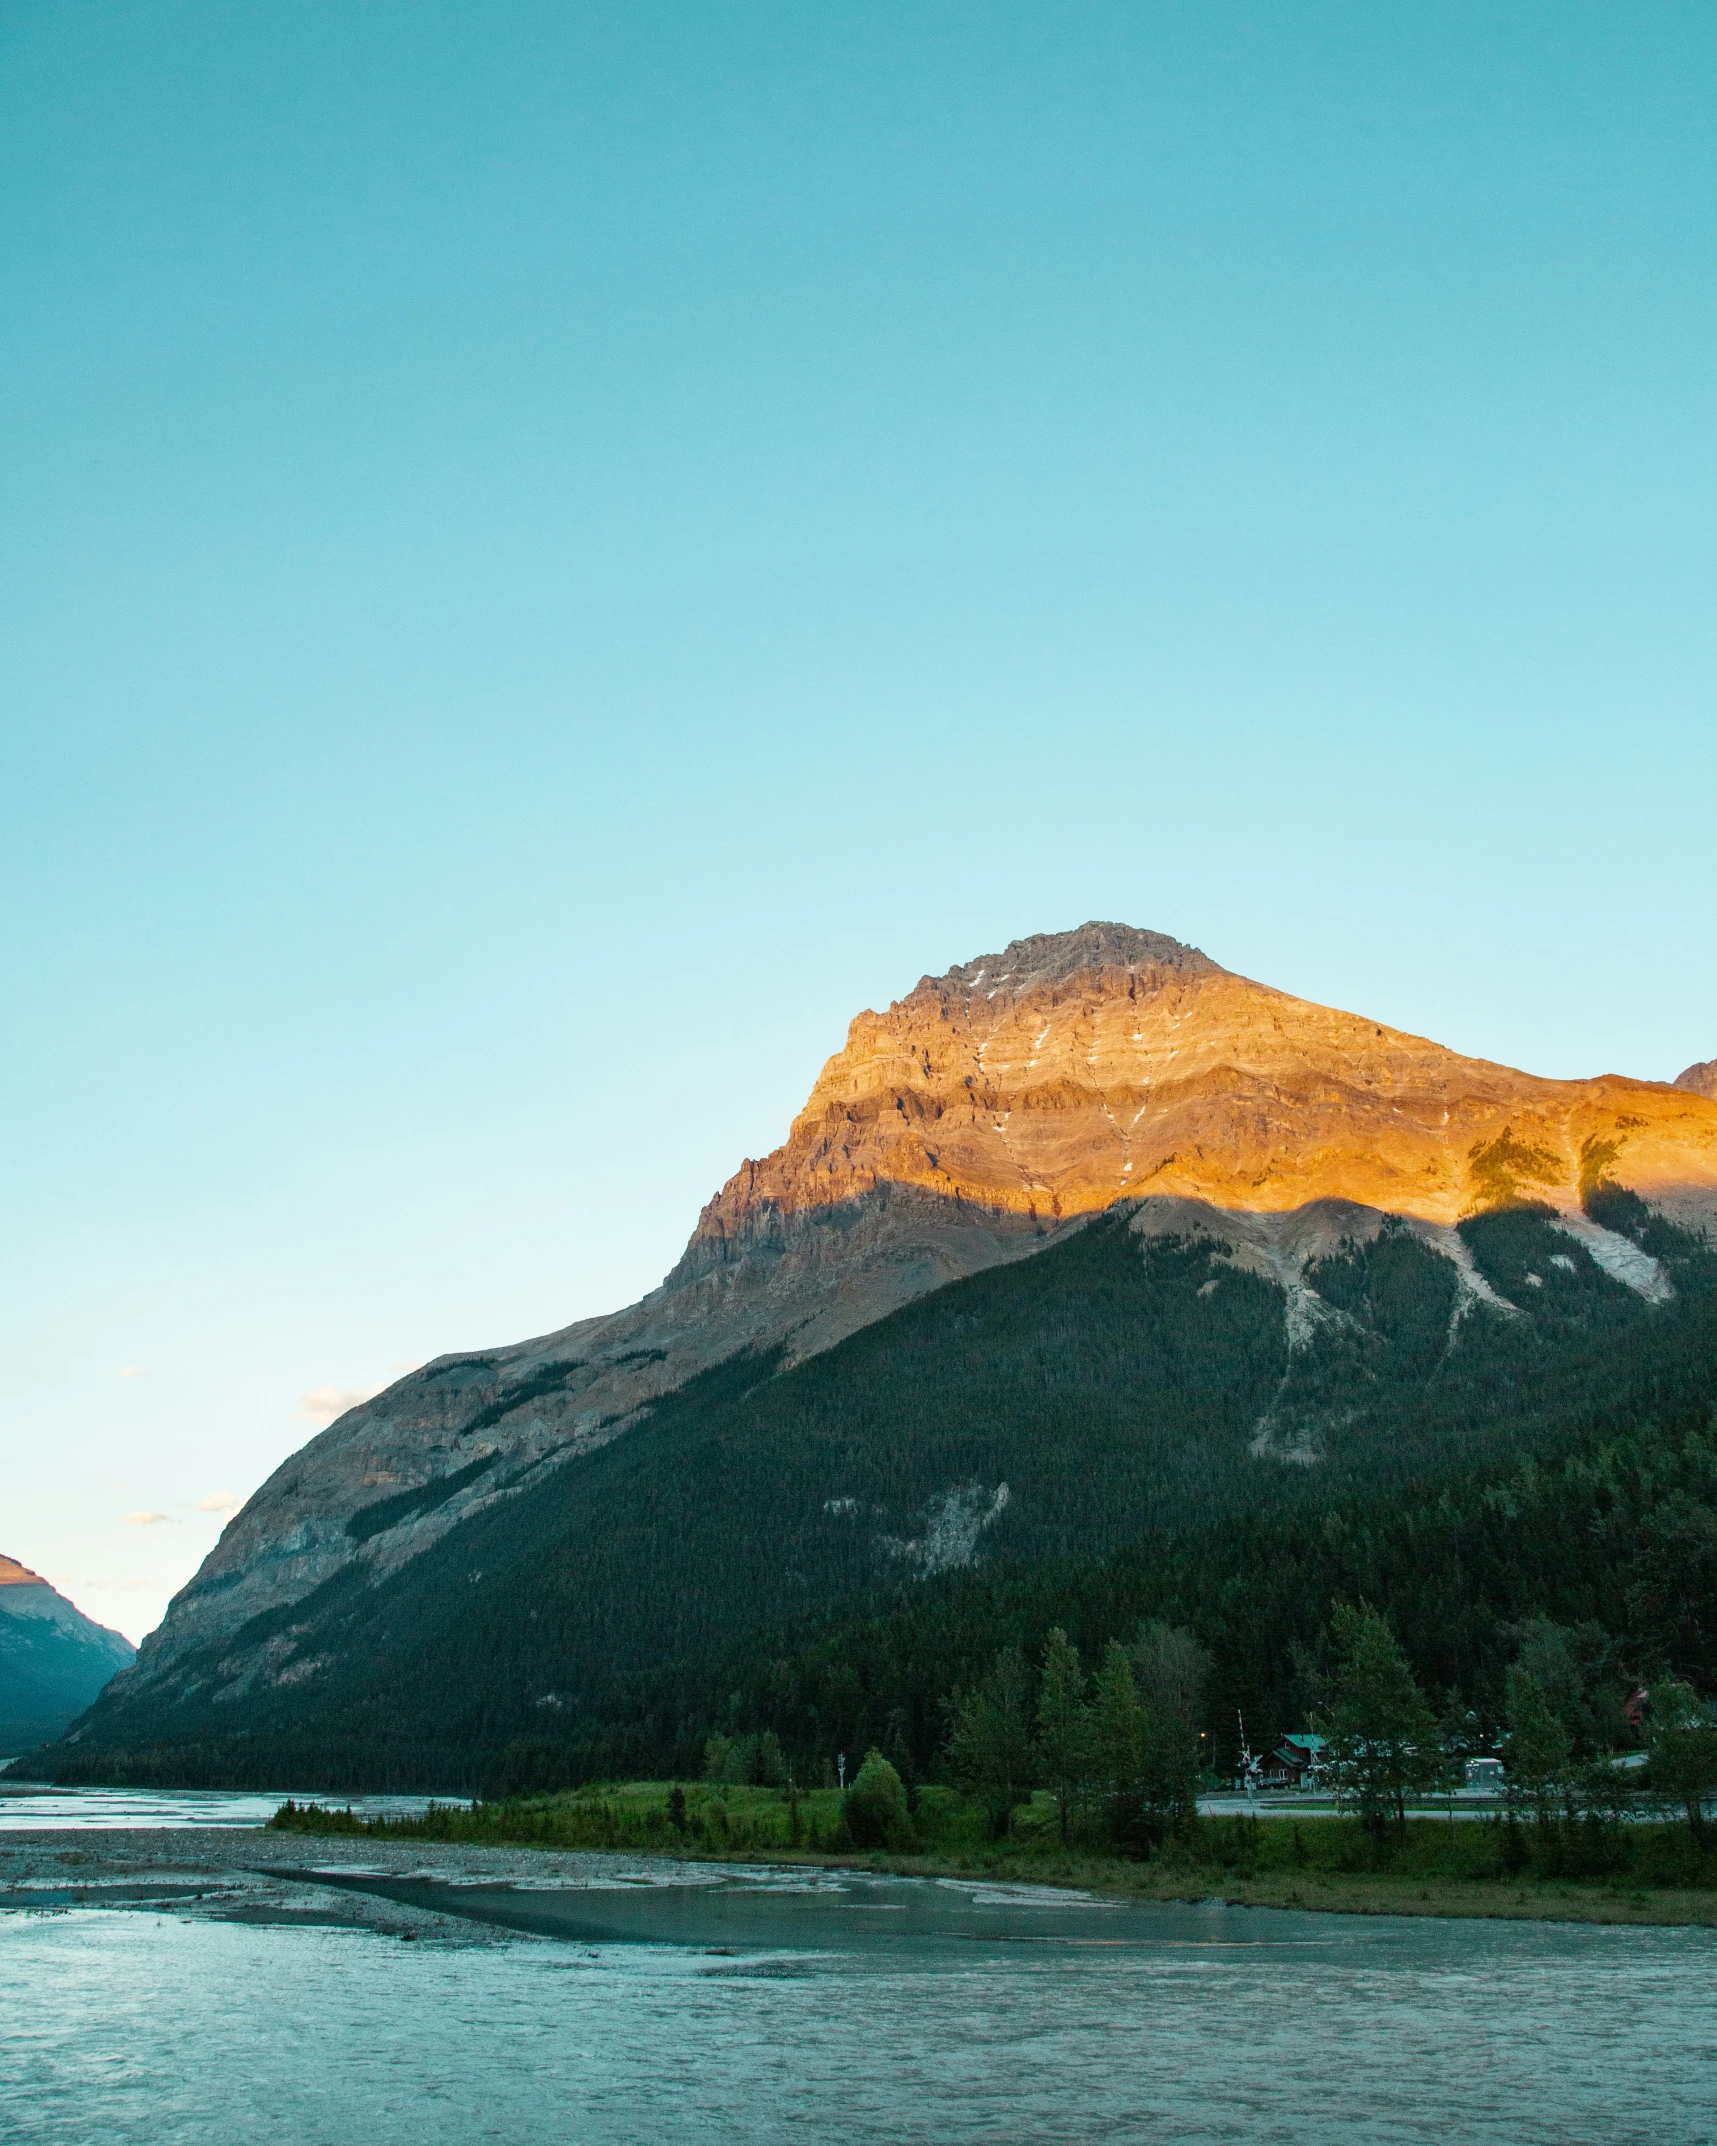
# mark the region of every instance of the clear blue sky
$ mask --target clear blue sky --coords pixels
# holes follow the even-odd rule
[[[1109,916],[1176,933],[1249,974],[1541,1072],[1667,1075],[1715,1051],[1717,8],[1698,4],[1334,5],[93,5],[34,0],[0,17],[0,715],[4,1491],[0,1543],[136,1636],[215,1538],[205,1497],[245,1493],[313,1427],[304,1393],[368,1387],[436,1351],[513,1339],[631,1299],[671,1265],[702,1201],[742,1157],[774,1145],[851,1013],[1020,933]]]

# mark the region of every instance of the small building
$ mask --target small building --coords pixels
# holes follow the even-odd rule
[[[1504,1785],[1504,1770],[1502,1762],[1494,1757],[1480,1756],[1467,1759],[1465,1769],[1465,1784],[1469,1790],[1500,1791]]]
[[[1265,1776],[1270,1786],[1301,1788],[1316,1786],[1327,1744],[1325,1738],[1310,1732],[1285,1736],[1266,1762]]]

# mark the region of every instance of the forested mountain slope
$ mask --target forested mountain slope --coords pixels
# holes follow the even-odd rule
[[[1444,1725],[1474,1748],[1494,1748],[1507,1723],[1507,1670],[1534,1636],[1575,1663],[1591,1741],[1601,1747],[1630,1739],[1623,1708],[1630,1692],[1673,1676],[1707,1697],[1717,1692],[1717,1296],[1705,1294],[1624,1345],[1601,1398],[1521,1453],[1382,1493],[1358,1492],[1146,1538],[1106,1558],[972,1567],[860,1610],[807,1615],[636,1681],[586,1761],[590,1773],[695,1771],[705,1732],[741,1738],[772,1730],[811,1782],[830,1752],[884,1747],[904,1774],[944,1775],[951,1700],[982,1681],[1004,1645],[1038,1661],[1050,1627],[1063,1627],[1093,1665],[1111,1638],[1130,1638],[1146,1623],[1189,1629],[1211,1658],[1204,1710],[1208,1762],[1225,1772],[1238,1762],[1241,1722],[1258,1752],[1308,1722],[1336,1606],[1368,1603],[1386,1614]],[[560,1777],[554,1748],[525,1741],[504,1754],[492,1777],[522,1787]]]
[[[45,1580],[12,1558],[0,1556],[0,1754],[12,1754],[44,1743],[74,1720],[118,1671],[128,1666],[136,1652],[125,1638],[89,1619]]]
[[[1417,1481],[1458,1478],[1526,1452],[1552,1457],[1606,1410],[1631,1407],[1665,1361],[1697,1360],[1708,1335],[1717,1263],[1700,1242],[1601,1177],[1588,1183],[1585,1238],[1547,1204],[1512,1202],[1442,1232],[1339,1203],[1292,1219],[1296,1240],[1251,1236],[1210,1208],[1131,1203],[1092,1220],[1039,1255],[948,1285],[793,1367],[777,1351],[743,1351],[656,1403],[636,1427],[486,1508],[377,1583],[350,1564],[304,1601],[184,1654],[147,1689],[114,1688],[56,1756],[62,1776],[474,1786],[688,1763],[708,1730],[765,1705],[769,1662],[791,1658],[806,1620],[911,1620],[939,1586],[1034,1589],[1029,1574],[1058,1572],[1076,1599],[1105,1571],[1211,1572],[1211,1524],[1323,1510],[1359,1491],[1380,1512]],[[777,1731],[812,1765],[859,1726],[826,1696],[778,1708]],[[1215,1593],[1270,1580],[1227,1565]],[[909,1744],[931,1734],[915,1702],[906,1705]]]

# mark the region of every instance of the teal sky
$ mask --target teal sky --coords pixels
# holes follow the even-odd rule
[[[0,15],[0,665],[3,1549],[137,1637],[215,1539],[220,1494],[244,1495],[321,1420],[303,1395],[366,1389],[438,1351],[514,1339],[629,1300],[658,1279],[730,1169],[775,1144],[852,1013],[1016,935],[1108,916],[1175,933],[1248,974],[1543,1073],[1671,1075],[1715,1052],[1717,9],[1691,5],[434,5],[30,5]]]

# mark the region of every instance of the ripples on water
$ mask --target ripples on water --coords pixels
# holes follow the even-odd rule
[[[108,1910],[0,1916],[0,2135],[20,2146],[451,2146],[690,2141],[1413,2141],[1682,2146],[1715,2139],[1717,1950],[1708,1931],[1330,1917],[1229,1909],[1087,1905],[1019,1890],[894,1881],[785,1883],[759,1874],[586,1892],[459,1888],[464,1911],[559,1931],[471,1949],[412,1946],[361,1929],[260,1927]],[[449,1902],[452,1888],[373,1880],[394,1899]]]

